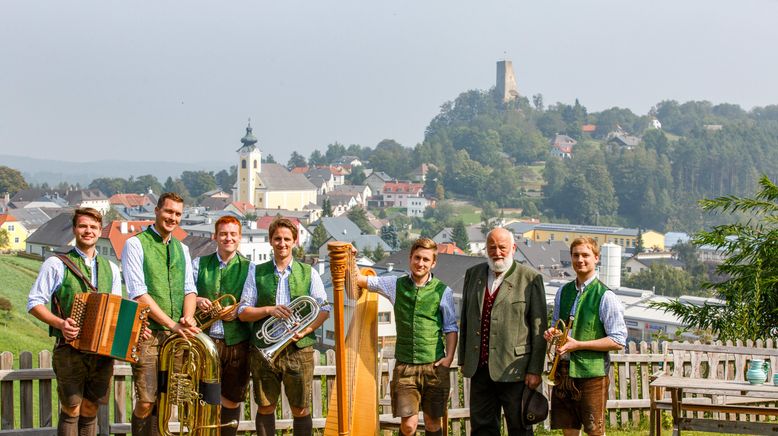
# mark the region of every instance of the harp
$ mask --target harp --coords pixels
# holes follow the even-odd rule
[[[335,335],[336,369],[335,392],[330,399],[324,432],[324,436],[367,435],[377,435],[379,428],[378,416],[377,351],[377,319],[378,297],[374,292],[360,292],[357,288],[356,277],[359,271],[350,244],[343,242],[330,242],[328,246],[333,287]],[[375,275],[374,270],[365,268],[360,272],[364,275]]]

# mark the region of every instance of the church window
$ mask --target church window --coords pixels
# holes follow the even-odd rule
[[[257,160],[254,160],[253,163],[253,168],[256,169],[257,167]]]
[[[247,160],[243,159],[241,165],[242,169],[246,169],[247,165],[246,166],[246,161]]]

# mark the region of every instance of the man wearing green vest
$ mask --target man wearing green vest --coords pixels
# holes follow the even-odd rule
[[[226,215],[216,220],[214,238],[217,243],[217,252],[195,259],[193,263],[193,271],[198,291],[197,306],[202,312],[212,308],[212,301],[229,294],[239,300],[246,280],[251,262],[238,252],[241,236],[241,223],[234,216]],[[249,324],[236,320],[238,305],[222,319],[213,323],[207,332],[217,347],[221,362],[221,424],[235,420],[240,421],[240,405],[245,399],[249,378],[248,356],[250,329]],[[237,434],[237,428],[222,427],[221,436],[233,436]]]
[[[395,365],[392,378],[391,395],[393,416],[401,418],[400,431],[402,435],[415,435],[420,407],[424,414],[425,434],[431,436],[443,436],[441,417],[445,414],[450,387],[449,368],[454,358],[458,337],[457,319],[452,289],[433,276],[431,271],[435,267],[437,258],[437,244],[429,238],[420,238],[415,241],[411,248],[409,260],[410,275],[374,277],[358,276],[357,282],[360,288],[379,293],[393,303],[396,326]]]
[[[246,281],[238,311],[240,321],[253,322],[251,337],[250,366],[252,375],[254,398],[258,405],[256,419],[257,436],[275,436],[275,408],[280,396],[282,382],[293,416],[293,436],[310,436],[312,432],[312,422],[309,405],[311,399],[314,363],[312,345],[317,341],[315,331],[329,316],[330,305],[320,306],[321,311],[311,324],[295,334],[294,341],[282,351],[273,364],[266,362],[257,349],[269,346],[257,338],[256,334],[267,320],[274,318],[288,318],[291,314],[288,304],[300,296],[309,295],[321,305],[326,303],[326,294],[320,275],[308,265],[294,260],[293,250],[298,240],[298,228],[290,219],[278,218],[271,223],[268,230],[274,258],[249,270],[250,279]]]
[[[525,389],[535,389],[540,385],[546,348],[543,333],[547,326],[547,310],[543,279],[537,271],[516,262],[513,257],[516,249],[513,233],[506,228],[496,227],[487,234],[486,243],[487,262],[472,267],[466,270],[463,287],[458,360],[464,376],[470,377],[470,416],[472,436],[500,436],[501,411],[505,418],[508,436],[533,435],[532,426],[525,426],[521,417],[522,399]]]
[[[551,408],[551,429],[562,429],[565,436],[579,435],[581,427],[587,435],[605,435],[605,409],[608,393],[609,351],[622,349],[625,344],[627,333],[622,306],[614,293],[597,279],[596,270],[600,252],[597,241],[591,238],[577,238],[572,241],[570,250],[573,268],[576,273],[576,280],[569,282],[558,290],[555,299],[552,326],[560,319],[570,326],[567,342],[557,348],[560,359],[555,377],[557,382],[552,391]],[[555,328],[549,328],[544,334],[546,342],[563,333]]]
[[[53,354],[53,369],[57,378],[57,388],[61,409],[57,428],[59,435],[73,436],[80,435],[95,435],[97,430],[96,416],[99,404],[107,404],[110,388],[110,381],[113,371],[113,358],[84,353],[70,346],[66,341],[76,339],[80,329],[69,316],[75,294],[90,291],[86,284],[67,268],[61,259],[53,256],[44,262],[29,294],[27,308],[32,315],[49,325],[49,334],[56,338]],[[97,253],[95,246],[101,234],[102,216],[99,211],[91,208],[82,208],[75,211],[72,222],[76,246],[66,255],[100,292],[109,292],[121,296],[121,280],[118,267]],[[50,311],[46,306],[49,302],[53,305]]]
[[[131,420],[132,435],[149,435],[157,433],[156,425],[157,419],[151,415],[157,396],[157,375],[158,355],[161,345],[170,334],[177,334],[185,338],[194,336],[200,331],[195,325],[193,317],[196,304],[197,290],[193,281],[192,266],[188,248],[171,235],[180,223],[183,210],[183,200],[177,193],[165,193],[160,196],[156,207],[154,224],[126,241],[122,253],[122,267],[129,298],[148,304],[151,310],[149,327],[152,332],[151,338],[141,343],[139,349],[140,359],[133,367],[136,401]]]

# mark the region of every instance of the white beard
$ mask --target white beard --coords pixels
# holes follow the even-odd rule
[[[507,271],[512,266],[513,260],[512,258],[505,258],[495,261],[487,256],[487,261],[489,268],[493,271],[497,273],[503,273]]]

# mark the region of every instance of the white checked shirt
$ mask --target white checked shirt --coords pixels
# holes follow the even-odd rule
[[[257,300],[257,292],[255,276],[255,269],[256,265],[252,263],[249,267],[248,278],[245,283],[242,293],[238,314],[242,313],[247,307],[255,307]],[[279,272],[276,265],[275,274],[279,277],[278,286],[276,290],[276,305],[284,305],[288,306],[291,301],[291,295],[289,287],[289,278],[292,268],[292,264],[297,261],[293,261],[282,271]],[[316,300],[320,305],[327,301],[327,297],[323,283],[319,274],[315,269],[311,269],[311,282],[309,292],[310,296]],[[331,310],[331,306],[327,304],[319,308],[320,310],[328,312]],[[275,267],[275,259],[272,260]]]
[[[217,320],[210,326],[209,336],[218,339],[224,339],[224,332],[223,323],[221,320]],[[202,257],[198,257],[192,262],[193,279],[196,283],[198,277],[200,264]],[[223,261],[217,251],[216,255],[219,262],[219,268],[222,269],[226,267],[227,263]],[[252,268],[254,264],[250,262],[249,267],[249,273],[246,278],[247,282],[253,277]]]
[[[55,291],[61,287],[64,277],[66,265],[58,258],[53,256],[44,262],[35,281],[32,286],[28,298],[27,311],[41,304],[45,305],[49,303]],[[120,269],[113,263],[105,259],[103,261],[109,262],[113,277],[111,293],[117,295],[122,296],[121,278]],[[75,246],[75,251],[84,259],[85,263],[91,270],[90,282],[97,287],[97,269],[95,263],[95,258],[88,259],[85,254]]]
[[[141,243],[137,236],[133,236],[126,241],[122,253],[122,267],[124,278],[128,293],[128,298],[132,299],[136,299],[141,296],[148,293],[148,288],[145,282],[145,277],[143,267],[144,255]],[[181,245],[183,250],[185,263],[184,281],[184,294],[198,293],[193,279],[192,268],[192,264],[188,247],[182,243]],[[169,243],[172,237],[172,233],[164,242],[165,244]],[[152,224],[150,229],[159,235],[159,233]]]

